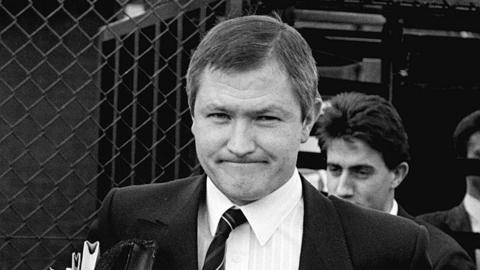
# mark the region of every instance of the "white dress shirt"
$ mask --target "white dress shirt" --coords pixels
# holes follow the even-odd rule
[[[241,225],[231,232],[226,244],[226,253],[225,270],[234,270],[258,269],[267,270],[291,270],[299,268],[299,264],[303,230],[304,205],[303,201],[301,179],[296,168],[293,176],[282,186],[267,196],[259,200],[243,206],[235,206],[213,183],[207,176],[206,204],[200,206],[198,217],[198,268],[202,269],[206,253],[215,233],[219,221],[223,213],[228,209],[233,206],[241,209],[247,219],[247,223]]]
[[[398,204],[394,198],[391,210],[388,212],[392,215],[393,215],[397,216],[398,214]]]
[[[468,194],[467,193],[464,199],[464,204],[466,211],[470,217],[472,230],[473,232],[480,233],[480,201]]]

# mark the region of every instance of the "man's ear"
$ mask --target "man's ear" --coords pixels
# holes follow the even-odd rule
[[[195,130],[195,125],[196,123],[195,118],[193,114],[194,113],[190,113],[191,119],[192,121],[191,128],[190,128],[193,135],[195,135],[194,128]]]
[[[301,143],[303,143],[307,141],[310,135],[311,129],[312,129],[320,114],[321,110],[322,102],[321,98],[317,98],[310,111],[306,115],[302,125]]]
[[[406,177],[409,171],[409,166],[407,162],[402,162],[393,170],[394,176],[394,178],[392,182],[392,188],[394,189],[400,185],[401,183]]]

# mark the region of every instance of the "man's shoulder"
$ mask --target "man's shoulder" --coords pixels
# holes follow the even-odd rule
[[[462,220],[464,219],[468,219],[467,215],[464,209],[463,204],[461,204],[446,210],[432,212],[419,215],[416,218],[419,220],[424,221],[436,227],[441,229],[443,231],[454,230],[454,227],[457,227],[464,223]]]
[[[351,222],[353,226],[361,225],[365,227],[369,227],[374,223],[377,230],[379,223],[381,228],[389,229],[396,228],[404,228],[408,231],[417,232],[420,230],[419,225],[415,222],[409,219],[401,217],[394,216],[384,212],[379,211],[356,205],[342,199],[338,198],[334,196],[329,196],[329,198],[333,203],[339,211],[340,218],[345,221],[347,225]]]
[[[126,222],[134,222],[139,217],[149,217],[153,212],[159,215],[163,215],[170,212],[172,208],[174,208],[185,201],[190,199],[194,193],[197,187],[201,187],[202,176],[194,176],[160,183],[154,183],[121,187],[115,187],[111,189],[103,200],[99,215],[103,217],[103,213],[109,214],[107,216],[112,218],[111,222],[122,224]]]
[[[391,247],[406,247],[404,246],[415,247],[418,241],[422,241],[427,239],[427,230],[412,220],[405,218],[392,215],[379,211],[356,205],[344,200],[338,198],[334,196],[328,196],[338,210],[339,217],[343,225],[346,236],[353,243],[360,245],[367,243],[374,245],[383,245],[388,242]],[[398,237],[400,232],[403,237]]]
[[[446,219],[446,217],[452,214],[453,208],[445,210],[437,211],[426,213],[419,215],[416,217],[417,219],[425,221],[429,223],[433,223],[430,221],[441,221]]]
[[[177,190],[181,190],[187,188],[196,182],[201,180],[203,176],[198,175],[196,176],[191,176],[189,177],[176,179],[169,181],[158,183],[153,183],[127,186],[123,187],[119,187],[112,189],[116,194],[116,196],[125,196],[130,198],[134,198],[140,196],[142,197],[152,195],[158,196],[162,194],[168,194],[172,191]]]
[[[417,223],[426,227],[429,234],[429,238],[430,240],[428,248],[428,252],[431,258],[434,267],[445,267],[450,266],[455,267],[451,269],[474,269],[473,263],[465,250],[450,236],[442,231],[438,228],[427,222],[416,218]]]
[[[427,252],[432,262],[434,269],[446,269],[469,270],[474,269],[474,265],[466,251],[450,236],[433,225],[425,221],[410,215],[400,206],[399,207],[398,215],[405,217],[414,221],[418,224],[425,227],[428,231],[429,241]]]
[[[195,176],[182,179],[178,179],[162,183],[136,185],[124,187],[114,187],[104,198],[96,220],[91,224],[89,232],[88,239],[101,242],[104,249],[108,249],[121,239],[128,239],[137,236],[137,222],[141,219],[146,220],[153,224],[160,222],[159,218],[175,215],[177,210],[184,204],[192,200],[199,188],[203,187],[202,176]]]
[[[430,269],[426,253],[428,241],[428,233],[426,229],[410,219],[391,215],[387,213],[359,206],[334,196],[328,196],[329,199],[337,210],[339,218],[342,224],[347,244],[352,260],[356,266],[366,269]]]
[[[113,188],[107,195],[104,200],[103,204],[109,208],[109,210],[116,214],[120,213],[124,213],[127,215],[131,215],[131,213],[142,214],[146,214],[150,211],[160,211],[164,208],[168,210],[169,207],[175,207],[175,205],[189,199],[198,187],[201,187],[203,176],[193,176],[191,177],[183,178],[161,183],[155,183]]]

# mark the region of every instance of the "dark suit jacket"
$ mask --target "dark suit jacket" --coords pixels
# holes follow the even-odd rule
[[[480,233],[472,233],[471,222],[469,216],[463,204],[463,203],[453,208],[445,211],[440,211],[419,215],[418,219],[425,221],[435,226],[449,235],[457,241],[467,252],[475,262],[475,249],[480,249]]]
[[[426,229],[409,220],[384,213],[359,207],[335,197],[326,197],[302,178],[304,206],[304,225],[299,269],[305,270],[320,269],[344,270],[351,269],[361,270],[432,269],[426,252],[428,238]],[[206,176],[197,176],[159,184],[153,184],[113,189],[105,198],[97,219],[92,225],[89,235],[89,241],[100,240],[100,249],[104,251],[120,240],[132,238],[155,239],[159,246],[155,269],[193,270],[198,268],[197,255],[197,218],[198,206],[205,201]]]
[[[409,214],[399,205],[398,216],[404,217],[413,220],[418,224],[426,227],[428,231],[430,242],[427,251],[432,263],[433,269],[438,270],[455,270],[453,269],[462,270],[476,270],[473,262],[465,250],[451,237],[434,226],[424,221],[415,218]]]
[[[443,231],[468,232],[472,232],[471,223],[468,213],[466,211],[465,207],[462,203],[451,209],[444,211],[440,211],[424,214],[417,217],[439,228]]]

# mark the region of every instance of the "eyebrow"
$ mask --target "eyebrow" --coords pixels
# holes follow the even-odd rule
[[[279,106],[273,105],[269,105],[265,107],[255,111],[256,114],[264,114],[272,112],[278,112],[284,115],[284,116],[288,116],[292,115],[292,112],[283,108]]]
[[[355,170],[364,169],[374,169],[374,167],[370,165],[364,164],[358,164],[360,165],[356,165],[349,168]]]
[[[286,110],[280,106],[274,105],[268,105],[259,109],[254,109],[248,112],[248,114],[254,115],[258,115],[270,113],[274,112],[275,113],[279,113],[287,117],[294,115],[291,111],[287,110]],[[227,106],[221,105],[213,102],[208,104],[204,107],[204,110],[210,111],[211,110],[216,110],[228,112],[231,111]]]
[[[374,167],[368,164],[359,164],[351,166],[350,166],[345,169],[354,169],[354,170],[366,168],[374,168]],[[328,165],[332,166],[336,166],[344,168],[345,167],[339,164],[340,163],[332,162],[327,162],[327,167]]]

